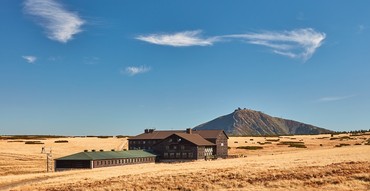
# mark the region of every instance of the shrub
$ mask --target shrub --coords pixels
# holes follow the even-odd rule
[[[55,143],[68,143],[68,140],[57,140],[55,141],[53,142]]]
[[[342,143],[338,145],[335,145],[335,147],[349,146],[351,145],[346,143]]]
[[[302,148],[307,148],[306,145],[302,144],[290,144],[289,147]]]
[[[259,146],[239,146],[241,147],[237,147],[237,149],[241,149],[252,150],[256,150],[263,149],[263,147]]]
[[[266,139],[266,141],[273,142],[277,142],[281,140],[279,139]]]
[[[284,145],[299,144],[304,144],[304,142],[292,141],[282,141],[284,142],[279,142],[278,145]]]
[[[289,145],[289,147],[303,148],[307,148],[304,144],[304,142],[292,141],[282,141],[284,142],[280,142],[276,145]]]
[[[39,141],[25,141],[25,144],[45,144],[43,142]]]

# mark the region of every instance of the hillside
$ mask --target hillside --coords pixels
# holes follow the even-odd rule
[[[223,129],[228,135],[283,135],[306,134],[315,134],[328,133],[332,132],[332,131],[307,124],[291,120],[284,119],[270,116],[261,112],[247,109],[236,109],[233,113],[219,117],[215,119],[195,127],[193,128],[196,130]]]

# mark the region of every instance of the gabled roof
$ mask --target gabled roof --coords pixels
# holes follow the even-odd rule
[[[148,133],[143,133],[138,135],[134,137],[130,137],[129,140],[149,140],[147,139],[154,140],[159,140],[164,139],[169,136],[175,133],[181,133],[186,131],[176,130],[172,130],[170,131],[155,131]]]
[[[216,139],[220,133],[224,133],[227,138],[228,138],[227,134],[222,130],[193,130],[192,133],[195,134],[199,134],[201,136],[206,139]]]
[[[153,154],[142,150],[129,150],[127,151],[106,151],[86,152],[82,152],[70,155],[63,157],[55,159],[57,160],[97,160],[112,159],[131,158],[151,157],[157,156]]]
[[[211,146],[215,145],[215,144],[208,141],[199,135],[197,134],[180,133],[174,133],[176,134],[172,134],[178,136],[198,146]]]
[[[145,133],[140,134],[134,137],[129,138],[129,140],[160,140],[164,139],[173,134],[178,133],[183,133],[187,132],[184,130],[175,130],[161,131],[154,130],[156,131]],[[192,134],[198,134],[202,137],[206,139],[216,139],[220,133],[224,133],[227,138],[229,138],[223,130],[192,130]]]

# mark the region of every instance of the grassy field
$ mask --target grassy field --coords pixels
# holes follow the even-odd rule
[[[365,145],[370,135],[351,136],[342,134],[333,136],[327,135],[301,136],[264,137],[230,137],[229,142],[229,154],[239,155],[240,158],[209,161],[198,161],[186,163],[168,164],[145,164],[103,168],[90,170],[79,170],[62,172],[46,173],[46,159],[45,154],[41,154],[41,149],[44,145],[48,152],[52,147],[53,157],[55,158],[82,151],[94,149],[99,150],[121,149],[127,146],[126,138],[50,138],[43,140],[30,140],[39,141],[45,144],[25,144],[24,140],[0,140],[0,190],[337,190],[370,190],[370,145]],[[69,143],[54,143],[58,140],[67,140]],[[258,149],[252,149],[256,147],[263,147]],[[297,147],[293,145],[305,145]]]

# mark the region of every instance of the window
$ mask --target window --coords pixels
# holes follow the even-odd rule
[[[191,152],[189,153],[188,154],[188,158],[193,158],[193,153]]]
[[[164,154],[164,158],[168,158],[168,153],[165,152]]]
[[[171,138],[167,141],[172,142],[172,138]]]
[[[174,153],[170,153],[170,158],[174,158]]]
[[[169,150],[169,146],[167,144],[166,149],[167,150]]]
[[[153,140],[153,144],[157,143],[155,142],[157,141]]]
[[[224,143],[221,143],[221,146],[224,146]]]
[[[182,158],[187,158],[187,153],[182,153]]]
[[[185,150],[185,146],[183,145],[181,145],[181,150]]]
[[[147,142],[143,141],[143,145],[144,144]]]
[[[181,153],[176,153],[176,158],[181,158]]]
[[[173,149],[176,150],[177,148],[176,144],[175,146],[174,144]]]

